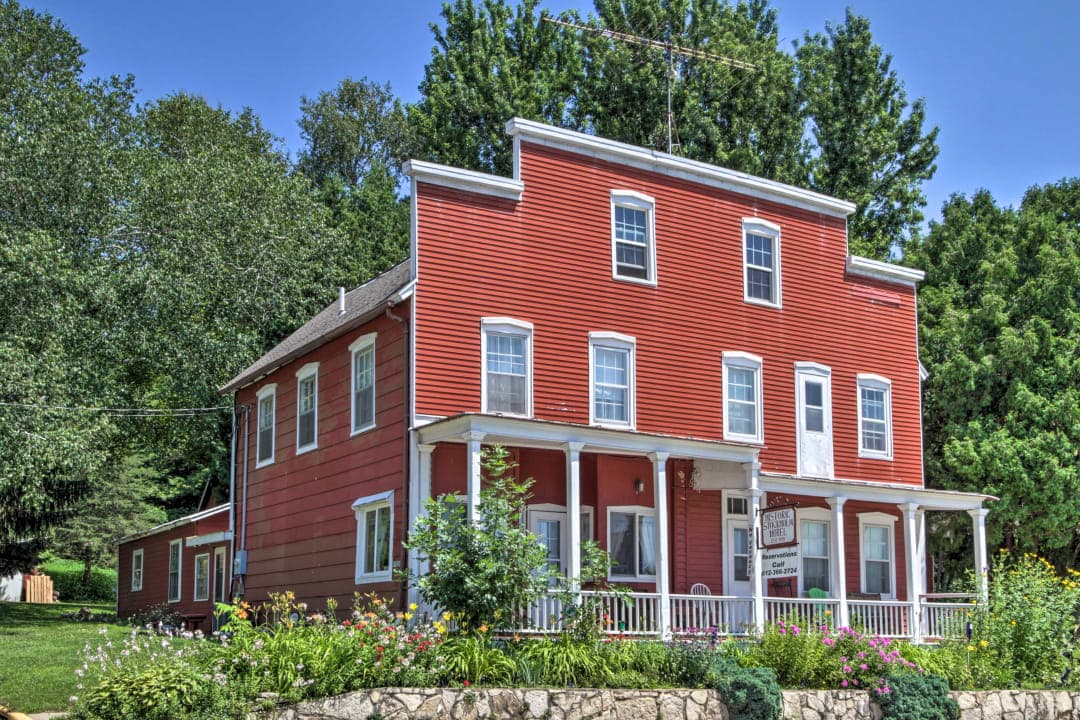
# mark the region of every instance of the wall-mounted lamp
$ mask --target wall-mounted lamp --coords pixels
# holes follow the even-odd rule
[[[635,479],[634,484],[635,491],[638,495],[643,492],[645,488],[645,484],[644,480],[639,477]]]

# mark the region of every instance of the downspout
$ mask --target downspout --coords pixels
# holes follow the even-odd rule
[[[231,589],[233,585],[233,572],[232,563],[235,556],[235,536],[236,524],[235,520],[236,496],[236,458],[237,424],[235,401],[236,397],[234,392],[233,399],[234,405],[231,416],[230,455],[229,484],[229,557],[228,568],[229,578],[227,586]]]
[[[403,381],[406,393],[406,407],[412,407],[411,402],[412,388],[410,382],[410,348],[408,320],[394,313],[395,302],[392,300],[387,302],[385,313],[386,317],[401,324],[404,362]],[[403,492],[403,506],[406,510],[406,518],[410,504],[410,477],[409,466],[411,462],[411,433],[410,422],[406,419],[403,438],[404,445],[403,452],[404,463],[402,480]],[[400,587],[399,592],[401,598],[408,598],[408,580],[399,580]],[[404,537],[409,535],[408,519],[405,524]],[[403,570],[407,564],[402,552],[402,562]]]
[[[240,567],[237,596],[242,598],[245,591],[244,587],[247,568],[246,551],[246,526],[248,503],[248,479],[250,439],[249,435],[250,415],[250,406],[245,404],[242,408],[244,415],[244,453],[242,483],[242,500],[240,534],[240,546],[239,553],[243,559]]]

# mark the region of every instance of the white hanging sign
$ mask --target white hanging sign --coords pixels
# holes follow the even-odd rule
[[[766,579],[798,576],[799,554],[797,545],[790,545],[785,547],[763,551],[761,558],[762,569],[761,576]]]
[[[760,531],[762,547],[767,549],[781,547],[796,544],[796,511],[794,506],[783,506],[760,511]]]

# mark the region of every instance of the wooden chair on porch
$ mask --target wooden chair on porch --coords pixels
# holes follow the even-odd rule
[[[718,627],[719,623],[719,619],[714,617],[713,608],[713,603],[708,601],[694,601],[694,614],[699,620],[702,629]],[[707,597],[712,595],[711,590],[708,585],[699,582],[693,584],[690,589],[690,595],[702,597]]]

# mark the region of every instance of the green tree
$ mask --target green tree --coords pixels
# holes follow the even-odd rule
[[[930,374],[925,386],[923,407],[927,481],[932,486],[989,493],[1001,498],[990,506],[989,541],[1006,547],[1045,553],[1061,566],[1074,564],[1080,545],[1080,261],[1080,181],[1074,179],[1030,189],[1018,209],[999,207],[987,191],[980,191],[971,198],[956,195],[944,205],[942,220],[931,224],[929,233],[905,245],[905,261],[927,270],[919,301],[920,351]],[[967,549],[956,552],[963,568],[970,562]],[[938,546],[946,562],[956,548]],[[955,538],[969,538],[970,529],[952,533]]]
[[[938,128],[925,129],[925,102],[920,98],[909,104],[903,82],[892,68],[892,57],[873,41],[869,20],[848,10],[844,22],[837,26],[827,24],[825,33],[807,34],[797,50],[800,95],[816,145],[808,164],[810,188],[857,203],[858,208],[849,219],[849,240],[851,252],[886,261],[896,245],[911,234],[923,220],[922,209],[926,203],[921,183],[931,178],[936,170]]]
[[[418,518],[405,546],[429,562],[433,571],[411,579],[429,604],[451,613],[471,630],[497,621],[513,608],[524,606],[547,591],[550,576],[545,549],[522,524],[532,480],[515,480],[508,451],[498,445],[483,451],[481,460],[485,480],[476,522],[469,522],[465,505],[450,494],[426,501],[426,517]]]
[[[542,20],[537,11],[539,0],[522,0],[514,9],[503,0],[454,0],[443,5],[442,15],[445,26],[430,25],[436,41],[420,87],[421,101],[409,108],[409,119],[417,135],[418,157],[460,167],[505,175],[511,174],[512,144],[504,129],[507,120],[517,116],[558,125],[568,125],[575,89],[582,73],[582,58],[575,37]]]

